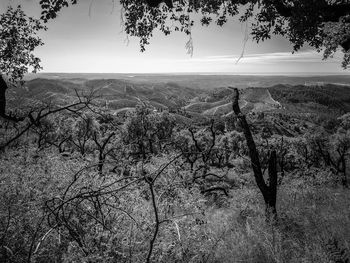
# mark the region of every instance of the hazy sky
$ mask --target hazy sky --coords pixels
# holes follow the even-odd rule
[[[48,30],[41,35],[46,45],[37,49],[36,53],[42,60],[43,72],[87,72],[141,73],[190,72],[223,72],[237,74],[248,73],[325,73],[347,73],[340,68],[341,54],[337,54],[333,59],[322,61],[322,55],[307,48],[296,54],[291,53],[292,48],[289,42],[282,38],[274,38],[258,45],[249,39],[246,46],[244,57],[236,64],[237,59],[243,50],[243,44],[245,25],[240,24],[236,19],[229,22],[221,28],[214,25],[207,27],[195,26],[192,30],[194,49],[193,58],[186,53],[185,45],[188,39],[186,35],[179,33],[174,33],[169,36],[156,32],[145,52],[141,54],[137,38],[130,38],[127,46],[126,41],[126,35],[122,31],[120,20],[120,8],[119,1],[115,0],[115,5],[113,9],[113,0],[78,0],[79,4],[63,10],[57,18],[48,24]],[[21,3],[27,13],[38,16],[39,12],[38,0],[0,0],[0,13],[4,11],[9,3],[13,5]],[[91,4],[91,11],[89,16],[89,8]]]

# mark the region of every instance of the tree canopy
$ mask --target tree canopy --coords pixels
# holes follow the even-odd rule
[[[0,15],[0,116],[9,119],[16,120],[18,119],[7,115],[6,112],[6,90],[8,86],[2,75],[6,75],[12,83],[22,79],[25,74],[28,73],[28,69],[31,67],[34,73],[41,68],[39,58],[35,56],[33,52],[36,47],[43,45],[43,42],[37,34],[40,30],[46,29],[41,20],[28,17],[19,5],[16,9],[9,6],[6,12]]]
[[[20,6],[13,8],[9,6],[6,12],[0,15],[0,73],[8,76],[13,81],[23,78],[24,74],[28,72],[28,67],[32,67],[34,71],[40,70],[40,59],[33,54],[34,49],[39,46],[43,45],[42,40],[36,35],[39,31],[45,28],[41,20],[28,17],[21,8]]]
[[[251,34],[253,39],[258,42],[268,39],[273,35],[280,35],[287,38],[293,46],[293,51],[298,51],[306,44],[319,51],[324,51],[324,58],[331,57],[337,50],[342,49],[344,56],[342,65],[345,69],[350,63],[350,2],[346,0],[141,0],[120,0],[123,10],[123,26],[126,33],[131,36],[139,37],[142,52],[150,42],[153,32],[157,29],[167,35],[175,31],[181,31],[190,36],[191,29],[194,24],[192,13],[201,13],[200,23],[205,26],[215,22],[218,26],[224,25],[230,17],[238,16],[241,22],[249,21],[251,25]],[[69,6],[69,4],[76,4],[79,0],[41,0],[42,14],[42,19],[46,21],[55,17],[62,7]]]

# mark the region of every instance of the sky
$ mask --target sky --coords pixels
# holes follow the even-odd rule
[[[100,0],[79,0],[78,4],[62,10],[58,17],[48,23],[48,30],[39,34],[45,44],[37,49],[34,53],[42,59],[43,72],[94,73],[215,73],[242,74],[323,74],[345,74],[349,72],[341,69],[341,53],[337,53],[333,58],[323,61],[321,53],[318,53],[307,47],[303,48],[300,52],[292,54],[292,47],[286,39],[277,37],[258,44],[249,38],[244,49],[243,48],[245,25],[240,23],[237,18],[231,20],[222,27],[215,26],[203,27],[198,23],[192,29],[192,36],[194,48],[193,56],[188,55],[185,46],[189,37],[182,33],[173,33],[168,37],[159,32],[155,32],[145,52],[141,53],[138,38],[128,38],[121,28],[121,8],[118,0]],[[40,13],[38,0],[0,0],[0,13],[4,12],[9,4],[14,5],[21,4],[26,13],[38,17]],[[243,50],[245,55],[236,63]]]

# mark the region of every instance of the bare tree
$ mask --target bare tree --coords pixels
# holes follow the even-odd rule
[[[270,155],[269,162],[269,182],[267,183],[264,178],[263,173],[262,167],[260,161],[259,154],[248,123],[245,115],[241,111],[239,104],[239,90],[236,88],[232,88],[234,92],[232,99],[232,106],[233,110],[240,122],[245,136],[250,158],[255,180],[259,189],[263,196],[265,202],[266,208],[266,215],[268,220],[273,220],[277,219],[277,211],[276,207],[277,195],[277,158],[276,151],[272,151]]]

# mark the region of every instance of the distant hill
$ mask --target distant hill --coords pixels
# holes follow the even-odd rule
[[[12,89],[13,95],[48,102],[62,103],[62,100],[69,100],[76,96],[76,91],[87,94],[90,91],[94,90],[97,96],[96,101],[98,105],[110,108],[112,110],[120,110],[133,108],[138,104],[145,104],[152,108],[161,110],[168,109],[179,109],[187,104],[189,100],[193,99],[198,93],[198,89],[194,89],[179,85],[175,83],[156,84],[135,82],[127,80],[111,79],[82,80],[76,78],[71,81],[68,79],[48,79],[38,78],[26,82],[24,88]]]
[[[38,74],[29,74],[26,76],[26,80],[31,80],[37,78],[42,78],[59,80],[66,80],[78,82],[83,79],[87,80],[116,79],[122,81],[132,81],[133,83],[150,84],[162,84],[171,83],[176,84],[182,87],[189,87],[194,89],[209,90],[211,91],[216,88],[231,86],[240,88],[255,87],[268,87],[280,84],[293,85],[303,85],[311,83],[329,83],[346,85],[350,85],[350,74],[338,75],[319,75],[315,76],[299,75],[245,75],[219,74],[215,73],[211,74],[131,74],[103,73],[40,73]]]
[[[76,84],[72,82],[64,80],[57,80],[43,79],[39,78],[41,79],[36,79],[29,81],[25,83],[25,89],[19,90],[26,94],[22,94],[24,95],[33,96],[35,97],[39,97],[46,94],[48,92],[62,94],[68,94],[75,90],[75,89],[79,90],[81,89],[81,85]]]
[[[96,104],[110,110],[116,114],[124,114],[128,111],[134,109],[138,104],[142,104],[154,110],[160,111],[167,110],[177,115],[177,119],[187,122],[190,118],[203,122],[209,118],[216,117],[225,117],[233,115],[230,98],[233,91],[225,86],[207,88],[208,83],[199,88],[203,83],[203,79],[210,79],[214,77],[208,76],[201,77],[181,76],[176,81],[174,77],[158,76],[154,79],[149,76],[136,77],[127,79],[85,79],[77,77],[70,79],[62,79],[52,78],[48,79],[40,78],[27,81],[23,88],[9,89],[9,102],[15,108],[19,102],[15,98],[21,98],[21,103],[27,99],[27,104],[31,104],[33,100],[37,100],[62,104],[76,100],[76,92],[85,94],[92,90],[97,94]],[[289,114],[295,112],[299,114],[315,114],[332,112],[338,114],[350,111],[350,87],[345,84],[329,84],[322,82],[315,82],[315,78],[310,78],[305,85],[278,84],[268,87],[241,88],[240,105],[243,113],[256,113],[265,112]],[[331,80],[342,82],[346,77]],[[223,76],[224,80],[233,76]],[[240,80],[249,78],[245,76]],[[195,85],[190,83],[198,81]]]
[[[316,105],[320,105],[332,110],[337,110],[341,112],[350,112],[350,86],[342,85],[329,84],[317,85],[314,86],[310,85],[299,85],[295,86],[279,84],[269,88],[269,90],[273,98],[274,98],[282,103],[287,104],[299,105],[312,103]]]

